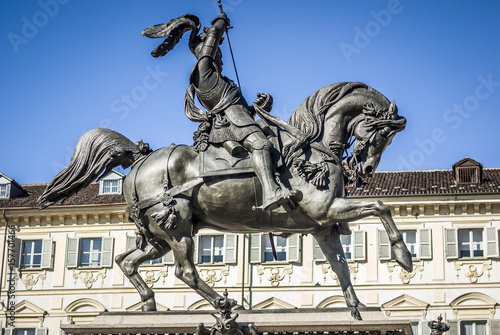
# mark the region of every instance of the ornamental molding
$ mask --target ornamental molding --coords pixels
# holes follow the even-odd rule
[[[459,279],[461,273],[469,279],[470,283],[477,283],[479,277],[480,277],[485,273],[489,282],[490,276],[490,271],[492,268],[492,263],[491,258],[487,260],[478,260],[456,261],[455,260],[454,265],[456,272],[456,278]]]
[[[78,280],[85,284],[86,288],[88,289],[92,288],[93,285],[100,277],[101,281],[101,287],[103,287],[104,282],[104,278],[106,278],[106,269],[105,268],[101,269],[73,269],[73,276],[75,287],[77,284]]]
[[[335,280],[337,285],[340,285],[339,279],[336,273],[331,270],[331,267],[329,263],[323,263],[321,267],[323,275],[323,280],[325,285],[327,280],[327,275],[329,274],[331,278]],[[348,262],[349,272],[350,273],[352,278],[352,282],[355,283],[356,281],[356,274],[358,271],[358,263],[356,262]]]
[[[413,261],[413,269],[410,273],[404,269],[395,261],[391,261],[387,262],[387,267],[389,274],[389,278],[392,282],[392,274],[395,273],[401,280],[403,284],[410,284],[411,279],[415,277],[417,273],[420,273],[419,279],[422,279],[422,273],[424,269],[423,262],[422,260]]]
[[[271,282],[271,286],[275,287],[279,286],[281,281],[288,275],[288,282],[292,281],[291,280],[291,275],[293,272],[293,265],[291,264],[284,265],[264,266],[259,264],[257,267],[257,273],[260,278],[260,283],[262,283],[262,276],[264,275],[267,280]]]
[[[41,284],[41,288],[43,289],[44,280],[46,279],[46,270],[22,269],[16,269],[14,273],[14,278],[16,281],[19,280],[25,285],[26,290],[32,290],[33,286],[37,284],[40,280]]]
[[[168,275],[168,268],[165,264],[164,266],[160,268],[156,267],[142,267],[138,270],[141,276],[147,285],[148,287],[152,288],[157,281],[161,278],[162,278],[162,285],[166,284],[165,283],[165,279]]]
[[[227,278],[229,274],[229,266],[225,265],[226,266],[219,266],[199,267],[197,268],[200,278],[208,284],[209,286],[214,287],[216,283],[222,281],[225,285],[227,282]]]

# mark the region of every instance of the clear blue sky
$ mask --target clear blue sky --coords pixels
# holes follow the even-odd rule
[[[233,27],[230,36],[244,94],[250,102],[257,92],[270,92],[274,97],[274,114],[286,120],[303,99],[319,88],[339,81],[362,81],[378,90],[398,104],[400,114],[408,119],[407,129],[398,134],[384,155],[379,170],[446,169],[467,155],[488,167],[500,167],[499,149],[500,97],[500,1],[339,1],[276,1],[222,0]],[[1,146],[0,171],[24,184],[47,183],[69,161],[73,149],[82,133],[96,127],[112,128],[135,141],[142,138],[155,149],[174,143],[190,144],[197,125],[186,118],[183,112],[183,100],[190,70],[195,61],[184,38],[171,53],[161,59],[153,59],[149,53],[161,40],[153,40],[139,35],[144,28],[189,13],[197,15],[208,26],[218,11],[215,1],[123,1],[44,0],[36,1],[0,0],[0,66]],[[226,76],[235,79],[229,51],[225,42],[223,48]]]

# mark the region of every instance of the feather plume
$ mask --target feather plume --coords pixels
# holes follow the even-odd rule
[[[178,44],[184,33],[191,30],[190,41],[196,36],[200,28],[200,19],[194,15],[188,14],[172,20],[165,24],[160,24],[144,29],[141,34],[144,36],[152,38],[159,38],[166,37],[163,43],[153,50],[151,54],[154,57],[164,56]]]

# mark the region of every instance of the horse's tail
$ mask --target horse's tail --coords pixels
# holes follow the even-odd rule
[[[98,177],[100,178],[106,175],[112,169],[120,165],[124,168],[130,167],[137,158],[152,151],[148,145],[140,141],[135,144],[124,136],[110,129],[99,128],[95,128],[82,135],[78,142],[70,162],[67,167],[58,173],[54,179],[50,182],[42,195],[38,198],[37,202],[41,205],[41,209],[48,207],[61,200],[63,201],[83,188],[87,186]]]

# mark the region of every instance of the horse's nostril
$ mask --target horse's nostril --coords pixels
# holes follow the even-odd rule
[[[364,172],[365,172],[366,175],[368,175],[372,174],[373,170],[373,167],[370,165],[366,167]]]

